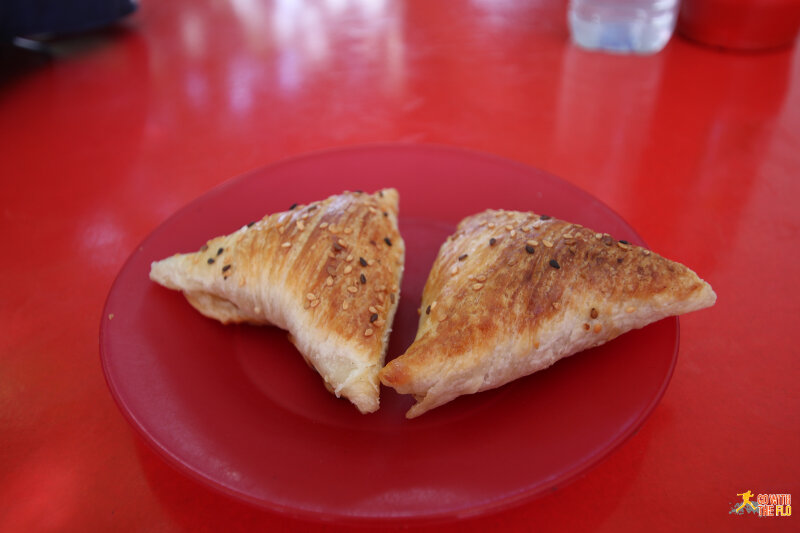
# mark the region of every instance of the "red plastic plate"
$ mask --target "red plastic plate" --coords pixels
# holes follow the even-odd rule
[[[418,317],[416,311],[428,272],[441,244],[463,217],[490,208],[530,210],[555,216],[643,245],[641,238],[617,215],[592,196],[545,172],[497,157],[443,147],[404,145],[364,147],[323,152],[281,162],[226,182],[177,212],[144,241],[123,267],[108,296],[100,332],[101,359],[110,390],[128,421],[168,462],[195,479],[235,497],[292,516],[338,522],[413,521],[456,518],[494,511],[555,489],[586,471],[631,436],[651,413],[668,384],[678,354],[678,319],[667,319],[560,362],[548,369],[495,390],[457,399],[412,421],[403,417],[412,400],[383,387],[379,412],[362,416],[348,402],[331,396],[279,329],[223,325],[200,316],[181,295],[148,281],[150,261],[198,248],[209,238],[230,232],[267,213],[285,210],[295,202],[306,203],[348,190],[394,187],[400,191],[400,229],[407,245],[406,268],[388,359],[401,354],[414,338]]]

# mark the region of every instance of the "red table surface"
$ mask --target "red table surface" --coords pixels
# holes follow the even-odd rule
[[[557,492],[506,511],[461,522],[420,527],[432,531],[716,531],[742,529],[797,529],[797,519],[728,515],[740,492],[800,494],[800,399],[796,333],[799,326],[800,62],[797,48],[754,54],[731,54],[675,38],[657,56],[631,57],[588,53],[569,44],[563,1],[192,1],[142,1],[137,13],[116,28],[50,44],[51,56],[4,50],[0,70],[0,219],[4,249],[0,275],[0,531],[309,531],[345,528],[295,521],[223,497],[176,472],[141,442],[123,418],[107,390],[98,357],[98,326],[104,300],[117,272],[136,245],[174,211],[228,178],[290,156],[324,148],[382,142],[445,144],[493,153],[549,171],[593,194],[623,216],[657,252],[687,264],[713,285],[719,297],[716,307],[681,318],[681,353],[666,395],[639,433],[595,468]]]

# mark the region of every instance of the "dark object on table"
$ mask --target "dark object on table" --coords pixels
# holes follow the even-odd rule
[[[139,0],[2,0],[0,4],[0,42],[10,42],[19,37],[44,36],[56,36],[99,28],[110,24],[135,11]]]

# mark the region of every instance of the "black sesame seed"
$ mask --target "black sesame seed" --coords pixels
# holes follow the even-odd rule
[[[219,248],[216,255],[218,256],[222,254],[224,250],[224,248]]]
[[[204,244],[200,249],[201,252],[204,252],[208,250],[208,245],[206,244]]]
[[[253,226],[256,222],[257,221],[251,221],[251,222],[247,224],[247,226],[248,228]]]
[[[619,240],[620,243],[628,245],[629,244],[631,244],[628,241],[624,240]]]
[[[213,264],[215,262],[214,258],[209,258],[207,261],[208,264]]]
[[[366,267],[368,264],[366,260],[362,257],[359,257],[359,263],[360,263],[362,267]]]
[[[617,263],[620,264],[623,262],[623,258],[619,257],[621,258],[617,258]]]
[[[495,238],[491,238],[489,242],[490,244],[490,246],[494,246],[496,244],[496,240]]]
[[[465,260],[468,256],[468,254],[463,254],[457,258],[459,259],[457,260],[461,261]]]
[[[550,266],[556,269],[560,269],[560,265],[559,264],[555,259],[551,259],[549,262]]]
[[[343,248],[338,242],[334,242],[333,244],[333,248],[337,251],[341,251]]]
[[[377,313],[373,313],[370,317],[369,322],[370,320],[370,324],[378,319],[378,315]]]
[[[543,220],[547,220],[551,219],[551,216],[547,215],[540,215],[540,219]]]
[[[429,306],[431,305],[427,306],[426,311],[425,310],[427,316],[428,315],[429,315],[431,311],[431,306]]]
[[[222,272],[225,272],[231,268],[231,265],[229,264],[225,265],[224,265],[222,269]]]
[[[528,244],[527,244],[525,248],[525,249],[528,254],[532,254],[535,252],[535,248],[532,245]]]
[[[389,237],[385,237],[384,240],[388,246],[392,246],[392,242]]]
[[[298,205],[299,204],[295,203],[291,205],[289,209],[290,211],[295,209]]]
[[[370,240],[369,243],[374,246],[376,246],[376,242],[374,240]]]
[[[367,279],[366,278],[364,274],[362,273],[360,276],[360,280],[362,284],[366,284]]]
[[[384,211],[383,214],[384,217],[388,217],[388,212]]]

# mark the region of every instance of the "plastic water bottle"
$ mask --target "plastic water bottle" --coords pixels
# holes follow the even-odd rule
[[[569,9],[569,25],[573,41],[582,48],[620,53],[652,54],[661,50],[668,42],[674,30],[677,16],[678,0],[570,0]]]

